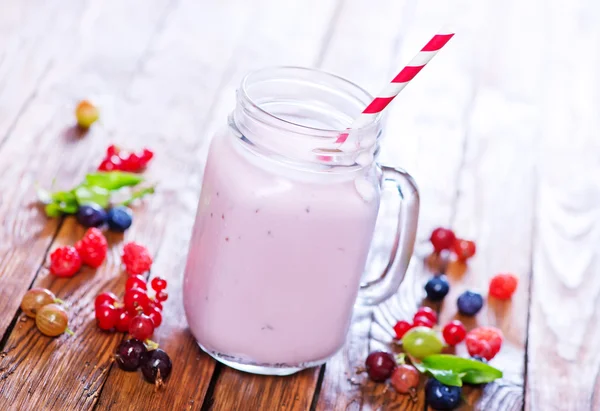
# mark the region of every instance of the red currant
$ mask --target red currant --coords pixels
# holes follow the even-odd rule
[[[139,314],[132,318],[130,322],[129,331],[133,338],[136,338],[142,341],[144,341],[152,336],[155,328],[151,318],[143,313],[139,313]]]
[[[96,297],[95,302],[95,308],[105,303],[112,305],[114,305],[117,301],[118,303],[118,297],[114,294],[110,292],[103,292]]]
[[[443,337],[447,344],[451,346],[454,346],[464,340],[466,336],[466,330],[465,326],[459,320],[454,320],[449,323],[443,328]]]
[[[476,252],[476,246],[475,242],[461,239],[456,239],[453,244],[453,248],[458,260],[463,262],[474,256]]]
[[[167,286],[167,281],[159,277],[154,277],[151,281],[151,287],[157,292],[164,290]]]
[[[58,277],[71,277],[77,273],[80,269],[82,264],[82,261],[80,256],[75,248],[71,246],[62,246],[53,251],[50,256],[50,266],[49,268],[51,273]]]
[[[159,301],[152,301],[152,306],[156,307],[157,308],[162,311],[163,307],[162,303]]]
[[[430,240],[434,248],[434,251],[440,253],[438,252],[445,250],[449,250],[453,246],[455,239],[455,235],[453,231],[445,228],[440,227],[433,230],[431,235]]]
[[[139,171],[143,168],[142,165],[142,161],[140,157],[135,153],[123,152],[118,156],[121,158],[122,166],[122,170],[130,172],[135,172]]]
[[[115,326],[118,332],[127,332],[129,331],[129,327],[132,316],[131,315],[125,308],[120,308],[122,309],[118,309],[118,318]]]
[[[157,328],[161,325],[162,321],[162,314],[160,308],[159,310],[156,306],[152,306],[148,309],[143,311],[151,318],[155,328]]]
[[[156,298],[159,302],[163,302],[167,300],[168,298],[168,293],[163,290],[161,291],[160,291],[156,294]]]
[[[109,145],[106,151],[106,155],[107,157],[111,157],[119,154],[120,150],[118,146],[112,144],[110,145]]]
[[[136,288],[143,290],[147,290],[147,284],[144,278],[140,275],[133,275],[129,276],[125,284],[125,290]]]
[[[501,273],[493,277],[490,283],[489,290],[489,295],[498,299],[505,300],[510,299],[516,290],[518,285],[518,278],[514,274],[506,273]]]
[[[116,308],[112,305],[107,303],[103,303],[97,307],[95,311],[95,315],[97,322],[98,327],[103,330],[110,330],[115,327],[118,319],[118,313]]]
[[[467,334],[465,341],[470,356],[479,356],[484,358],[489,361],[499,352],[503,341],[503,336],[501,331],[494,327],[479,327],[474,329]]]
[[[138,288],[127,289],[124,296],[124,304],[126,309],[132,313],[135,313],[139,308],[143,310],[149,302],[149,299],[145,291]]]
[[[413,322],[413,327],[423,326],[429,328],[433,328],[435,324],[434,322],[433,322],[427,317],[425,315],[421,315],[418,314],[414,317]]]
[[[396,323],[393,328],[396,336],[396,339],[401,340],[404,335],[406,332],[412,328],[412,324],[406,321],[402,320]]]
[[[437,324],[437,315],[435,311],[429,307],[423,306],[425,307],[420,307],[415,314],[413,318],[413,322],[418,316],[423,316],[429,319],[433,324]]]

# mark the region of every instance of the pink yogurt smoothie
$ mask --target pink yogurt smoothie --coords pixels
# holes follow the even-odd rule
[[[335,176],[299,171],[252,153],[244,144],[227,132],[214,138],[208,157],[184,281],[184,305],[191,332],[206,351],[241,363],[259,365],[297,365],[323,362],[343,346],[373,233],[379,202],[379,188],[371,202],[364,201],[355,189],[354,178],[366,171],[350,172]]]

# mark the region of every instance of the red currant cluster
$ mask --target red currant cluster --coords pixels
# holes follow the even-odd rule
[[[98,327],[106,331],[115,329],[120,332],[129,332],[133,338],[144,341],[151,337],[155,329],[161,325],[163,304],[168,298],[167,289],[167,281],[159,277],[155,277],[151,280],[150,285],[152,290],[150,295],[146,280],[141,274],[149,270],[152,262],[151,258],[146,248],[136,243],[128,243],[124,248],[122,260],[129,275],[125,285],[125,292],[122,304],[113,293],[105,292],[98,295],[95,301],[95,314]],[[135,268],[134,272],[130,271],[133,266]]]
[[[134,152],[120,149],[120,148],[114,145],[110,145],[107,149],[105,158],[102,161],[98,168],[99,171],[110,171],[117,170],[131,172],[138,172],[144,170],[154,155],[152,151],[146,148],[145,148],[138,152]]]
[[[475,242],[458,238],[457,238],[452,230],[445,228],[439,227],[432,231],[430,239],[436,253],[439,253],[446,250],[453,251],[459,261],[465,262],[476,254],[476,246]]]
[[[105,259],[107,253],[108,245],[106,238],[98,228],[89,228],[85,233],[82,239],[77,242],[74,246],[64,246],[56,248],[50,255],[50,272],[59,277],[72,277],[78,272],[83,264],[87,265],[93,268],[98,268]]]

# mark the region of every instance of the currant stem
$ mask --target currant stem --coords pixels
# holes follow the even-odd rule
[[[55,298],[54,301],[55,303],[63,305],[66,305],[65,301],[61,299],[57,298]]]
[[[151,186],[137,191],[132,194],[130,198],[124,201],[117,205],[126,206],[128,206],[134,201],[137,199],[142,197],[148,194],[153,194],[155,191],[155,186]]]
[[[154,350],[158,348],[159,346],[159,344],[158,343],[153,341],[149,339],[148,339],[144,341],[145,345],[146,345],[148,350]]]
[[[66,333],[71,336],[75,335],[75,333],[71,330],[68,328],[65,329],[65,333]]]

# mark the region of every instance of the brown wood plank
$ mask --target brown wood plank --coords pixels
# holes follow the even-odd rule
[[[33,199],[31,185],[36,178],[36,170],[43,155],[31,152],[31,147],[46,147],[46,144],[33,143],[31,138],[20,136],[15,128],[20,117],[35,98],[38,89],[51,72],[56,59],[72,48],[72,33],[86,8],[85,2],[66,8],[47,2],[20,2],[3,6],[0,20],[0,147],[10,139],[21,139],[20,143],[13,144],[0,162],[0,172],[3,177],[0,181],[0,215],[3,221],[3,241],[0,247],[0,310],[0,342],[19,306],[19,298],[28,288],[36,273],[51,239],[57,228],[56,221],[48,222],[31,203]],[[40,127],[48,118],[46,113],[41,113],[36,124]],[[27,164],[16,159],[29,158],[33,164]],[[53,30],[59,17],[61,22],[60,29]],[[24,181],[24,184],[15,184],[15,181]]]
[[[526,410],[600,410],[598,375],[600,367],[598,316],[599,316],[600,270],[600,167],[598,154],[600,150],[598,108],[600,101],[600,84],[595,67],[600,55],[600,31],[597,25],[579,24],[575,19],[583,22],[596,17],[600,11],[598,4],[581,1],[573,1],[568,9],[556,9],[558,2],[548,2],[545,27],[541,34],[553,47],[547,48],[541,60],[544,70],[539,73],[541,85],[539,99],[541,132],[543,136],[538,145],[538,179],[530,315],[527,354]],[[570,82],[547,87],[568,75]],[[571,57],[586,50],[578,62]],[[552,28],[561,25],[560,33]]]
[[[426,244],[422,244],[433,226],[449,222],[457,188],[456,177],[461,168],[462,148],[466,133],[462,119],[470,109],[474,81],[466,76],[449,82],[450,73],[462,65],[461,54],[468,46],[454,41],[404,92],[389,108],[386,131],[380,159],[382,163],[404,167],[416,177],[421,193],[421,206],[419,240],[408,274],[397,295],[373,310],[358,310],[344,350],[327,363],[317,406],[317,410],[375,409],[421,410],[425,407],[424,390],[419,389],[416,403],[407,396],[397,394],[389,385],[371,383],[365,375],[356,375],[356,369],[363,365],[369,352],[377,349],[398,350],[392,343],[393,335],[392,328],[397,319],[411,319],[423,297],[423,283],[431,274],[424,260],[428,249]],[[359,23],[350,21],[346,24],[340,24],[339,45],[342,49],[346,37],[358,37],[353,46],[352,54],[337,56],[333,52],[330,61],[325,60],[324,66],[355,79],[375,93],[387,79],[402,67],[439,27],[439,17],[429,16],[428,6],[416,7],[414,2],[388,2],[373,17],[380,26],[373,26],[373,32],[361,30],[359,35],[351,32]],[[375,243],[383,256],[389,246],[390,230],[394,225],[395,215],[385,215],[379,227],[388,230],[375,237]],[[373,8],[360,2],[353,2],[347,18],[368,21]],[[344,60],[353,59],[359,51],[366,54],[360,63],[349,64]],[[400,23],[412,20],[425,23],[407,28]],[[381,32],[374,27],[393,27],[397,31]],[[371,65],[372,60],[380,63]]]
[[[31,252],[27,245],[19,243],[22,228],[39,221],[41,225],[45,220],[34,205],[34,184],[37,179],[42,186],[49,186],[54,176],[61,186],[67,187],[80,181],[86,171],[93,169],[105,148],[108,140],[103,134],[110,125],[110,100],[102,99],[104,127],[100,124],[81,140],[74,137],[70,127],[73,121],[72,111],[64,106],[73,103],[73,95],[100,90],[107,95],[117,92],[138,69],[138,61],[146,52],[147,44],[168,8],[168,2],[157,2],[151,12],[140,16],[138,4],[106,3],[96,4],[93,14],[76,25],[83,33],[75,31],[71,35],[82,34],[82,41],[72,50],[71,61],[58,61],[37,98],[23,114],[14,131],[19,138],[10,138],[0,152],[4,164],[11,164],[10,159],[29,157],[27,162],[12,163],[11,169],[21,181],[19,194],[13,197],[20,202],[14,205],[28,211],[25,215],[34,222],[14,220],[16,246],[22,247],[24,256]],[[87,270],[73,279],[59,281],[43,270],[36,280],[35,285],[49,287],[70,304],[71,328],[76,332],[75,336],[50,339],[39,334],[33,327],[33,322],[18,323],[6,342],[0,366],[0,390],[2,402],[20,408],[89,408],[93,406],[108,372],[114,347],[121,335],[105,335],[97,330],[93,318],[93,299],[97,294],[124,278],[120,272],[118,250],[114,247],[106,264],[95,273]],[[23,289],[11,296],[15,309],[3,312],[10,316],[16,308],[35,271],[24,281],[18,258],[12,258],[5,274]],[[84,232],[69,219],[62,227],[55,245],[74,242]],[[164,225],[143,225],[143,217],[140,222],[148,238],[157,238]],[[136,145],[144,143],[146,139],[128,135],[127,143]],[[114,27],[115,15],[133,24]],[[126,43],[118,43],[135,26],[135,35]],[[108,32],[113,33],[116,43],[106,42]],[[46,227],[56,227],[56,221],[50,221]],[[43,260],[44,250],[38,252],[38,258]],[[112,58],[110,69],[103,65]],[[133,228],[129,235],[135,235],[139,228]],[[11,183],[3,178],[2,184]],[[30,147],[38,147],[32,153]],[[115,243],[120,238],[111,238]]]

